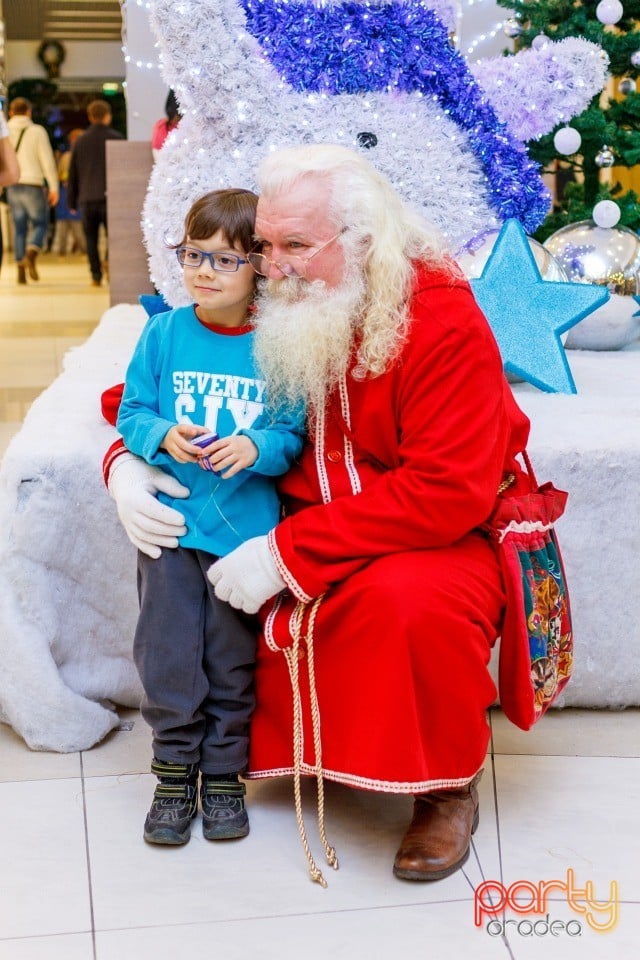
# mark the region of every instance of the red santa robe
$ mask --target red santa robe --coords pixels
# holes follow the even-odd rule
[[[306,634],[313,599],[323,595],[312,632],[323,776],[352,786],[387,792],[416,793],[465,784],[484,763],[489,737],[486,711],[497,695],[487,667],[492,647],[500,631],[506,596],[493,546],[479,529],[494,507],[499,485],[508,474],[515,474],[514,493],[530,482],[513,458],[525,448],[530,423],[512,399],[495,339],[466,282],[445,272],[418,268],[409,307],[411,322],[403,349],[389,370],[379,377],[360,377],[354,364],[334,392],[298,462],[280,482],[287,517],[270,535],[271,550],[288,589],[261,610],[264,631],[258,646],[256,677],[257,704],[251,728],[250,778],[293,773],[293,695],[289,667],[282,649],[291,648],[297,604],[307,603],[301,633]],[[302,714],[302,773],[316,771],[307,666],[308,652],[304,642],[299,649],[299,698]],[[112,423],[118,396],[107,394],[103,410]],[[104,474],[123,449],[120,441],[106,454]]]
[[[288,665],[280,649],[291,646],[296,604],[322,596],[313,631],[315,680],[319,709],[323,773],[329,779],[371,790],[414,793],[467,783],[484,763],[489,736],[486,711],[497,695],[486,665],[499,631],[506,597],[493,548],[478,528],[492,512],[501,480],[511,472],[517,476],[514,491],[529,484],[513,457],[525,447],[530,423],[517,407],[505,378],[496,341],[466,282],[446,273],[419,269],[410,303],[411,324],[405,345],[390,369],[381,376],[361,378],[354,364],[334,392],[300,460],[280,482],[287,517],[270,535],[270,545],[288,590],[262,610],[264,634],[259,645],[256,678],[257,705],[251,730],[250,777],[292,773],[292,691]],[[316,769],[304,643],[298,659],[302,711],[303,773]]]

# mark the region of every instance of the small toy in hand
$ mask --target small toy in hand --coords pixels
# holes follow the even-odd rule
[[[218,433],[208,433],[197,437],[190,440],[191,443],[201,448],[205,448],[210,444],[219,439]],[[208,457],[204,457],[198,460],[198,465],[203,469],[211,472],[218,473],[218,472],[214,470]]]

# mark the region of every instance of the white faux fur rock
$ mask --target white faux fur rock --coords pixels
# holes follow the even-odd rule
[[[612,352],[570,351],[568,357],[578,391],[577,395],[545,394],[526,384],[514,385],[514,397],[533,422],[529,449],[539,483],[549,480],[570,493],[567,508],[557,527],[570,589],[575,638],[575,672],[559,704],[586,707],[620,707],[640,705],[640,530],[640,343],[624,350]]]
[[[116,434],[101,418],[99,405],[101,390],[123,379],[125,367],[145,318],[141,307],[121,306],[108,310],[91,339],[66,357],[65,371],[34,404],[23,427],[10,446],[0,470],[0,712],[32,748],[67,752],[91,747],[119,722],[108,702],[137,706],[141,692],[130,652],[137,611],[135,584],[135,551],[126,538],[101,478],[101,458]],[[574,675],[561,704],[585,707],[640,706],[640,574],[637,560],[640,553],[640,391],[640,350],[634,347],[612,353],[571,351],[569,357],[579,394],[551,396],[523,383],[513,387],[517,400],[533,420],[530,452],[540,482],[550,480],[570,493],[568,509],[558,526],[571,591],[576,642]]]
[[[7,449],[0,473],[0,717],[14,727],[31,748],[64,752],[91,747],[119,723],[109,701],[131,706],[140,704],[141,688],[130,654],[136,615],[135,554],[118,521],[115,507],[104,486],[101,473],[102,456],[116,434],[100,416],[101,390],[123,379],[126,364],[146,316],[141,307],[121,306],[108,311],[87,343],[66,355],[64,372],[34,403],[21,430]]]

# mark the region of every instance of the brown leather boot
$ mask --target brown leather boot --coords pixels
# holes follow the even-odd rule
[[[27,283],[26,275],[26,271],[24,262],[17,262],[17,282],[19,285],[23,285]]]
[[[27,249],[26,254],[26,263],[28,272],[31,279],[35,281],[39,281],[39,275],[36,266],[36,260],[39,252],[38,248],[32,247]]]
[[[479,803],[476,787],[482,775],[481,770],[468,785],[459,789],[438,791],[415,796],[413,819],[402,841],[395,859],[393,870],[395,876],[402,879],[422,881],[442,879],[457,871],[469,857],[471,837],[479,823]]]

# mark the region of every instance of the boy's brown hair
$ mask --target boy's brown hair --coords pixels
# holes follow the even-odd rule
[[[183,240],[175,246],[182,246],[187,243],[187,236],[192,240],[207,239],[221,230],[231,248],[237,245],[246,253],[252,249],[256,210],[258,198],[253,192],[240,188],[229,188],[209,192],[194,202],[185,219]]]

